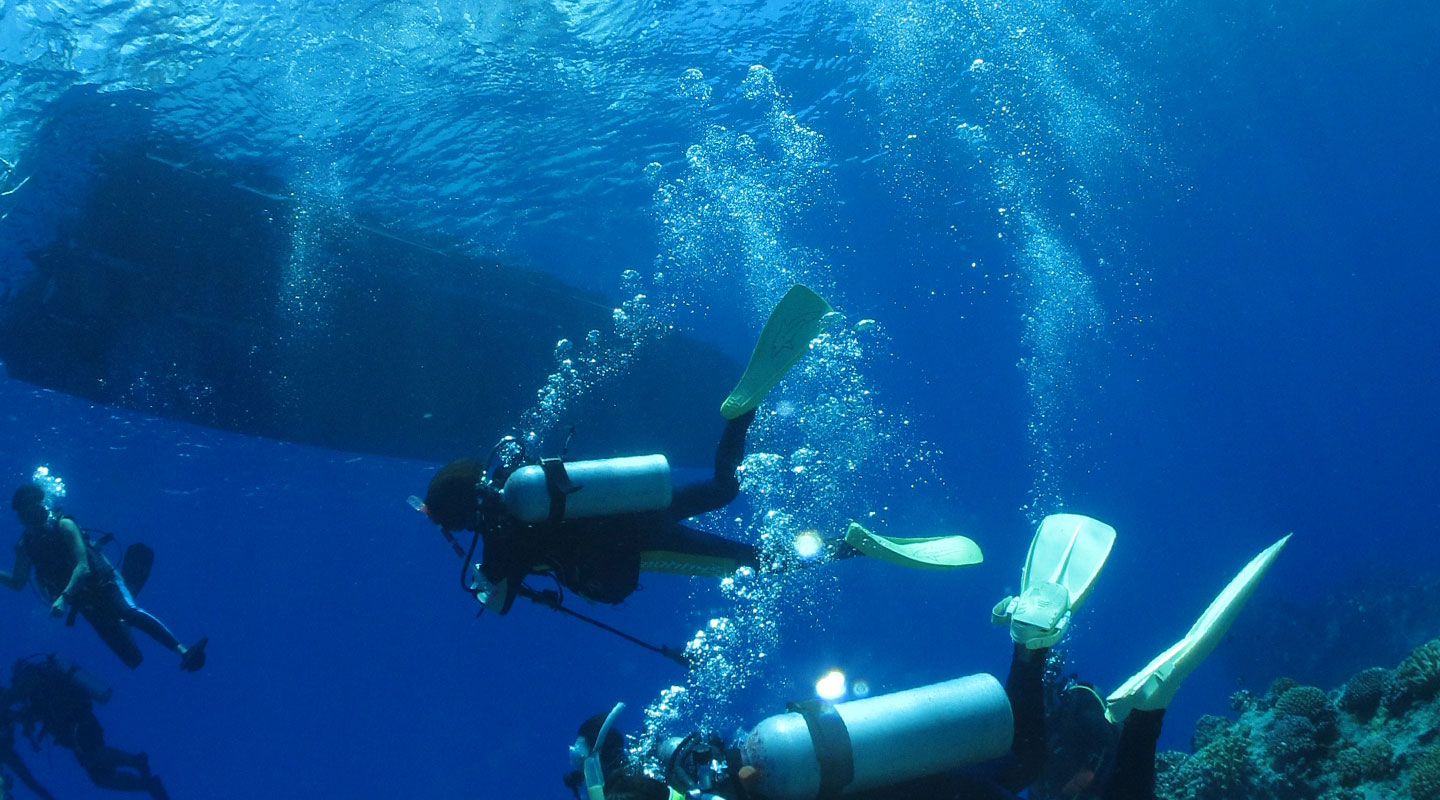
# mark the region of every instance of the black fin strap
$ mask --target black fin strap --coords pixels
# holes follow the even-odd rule
[[[562,457],[555,458],[541,458],[540,465],[544,474],[550,502],[549,515],[549,521],[557,522],[563,519],[568,495],[580,489],[570,478],[566,470]]]
[[[844,722],[832,704],[813,700],[787,704],[787,709],[801,715],[807,725],[820,769],[820,785],[816,800],[831,800],[839,797],[841,793],[854,779],[854,767],[852,743]]]

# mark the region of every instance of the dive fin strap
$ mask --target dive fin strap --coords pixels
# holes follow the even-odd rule
[[[1071,616],[1068,590],[1060,584],[1048,582],[1038,582],[1026,588],[1019,597],[1009,596],[998,602],[992,610],[992,622],[996,624],[1009,624],[1012,641],[1033,650],[1052,646],[1060,639]]]

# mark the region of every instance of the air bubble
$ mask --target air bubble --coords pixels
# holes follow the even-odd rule
[[[678,94],[683,98],[702,103],[708,103],[711,97],[711,87],[705,83],[703,72],[695,67],[684,70],[678,81]]]
[[[778,93],[772,71],[761,65],[752,65],[749,69],[746,77],[742,83],[742,92],[747,99],[753,100],[777,97]]]

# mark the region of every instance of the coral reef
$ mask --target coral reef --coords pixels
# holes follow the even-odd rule
[[[1394,669],[1370,668],[1357,673],[1332,694],[1287,678],[1276,680],[1262,697],[1240,691],[1231,700],[1239,719],[1205,716],[1196,724],[1191,754],[1168,752],[1157,755],[1156,792],[1160,800],[1360,800],[1395,797],[1413,800],[1440,800],[1440,656],[1440,639],[1419,646]]]

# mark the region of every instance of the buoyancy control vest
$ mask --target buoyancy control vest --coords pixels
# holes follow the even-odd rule
[[[22,536],[20,545],[31,561],[36,585],[47,600],[52,601],[62,593],[69,582],[75,567],[74,560],[60,527],[62,520],[68,520],[79,529],[83,548],[89,569],[91,583],[114,578],[114,568],[80,525],[71,516],[54,516],[43,527],[37,530],[27,528]]]

